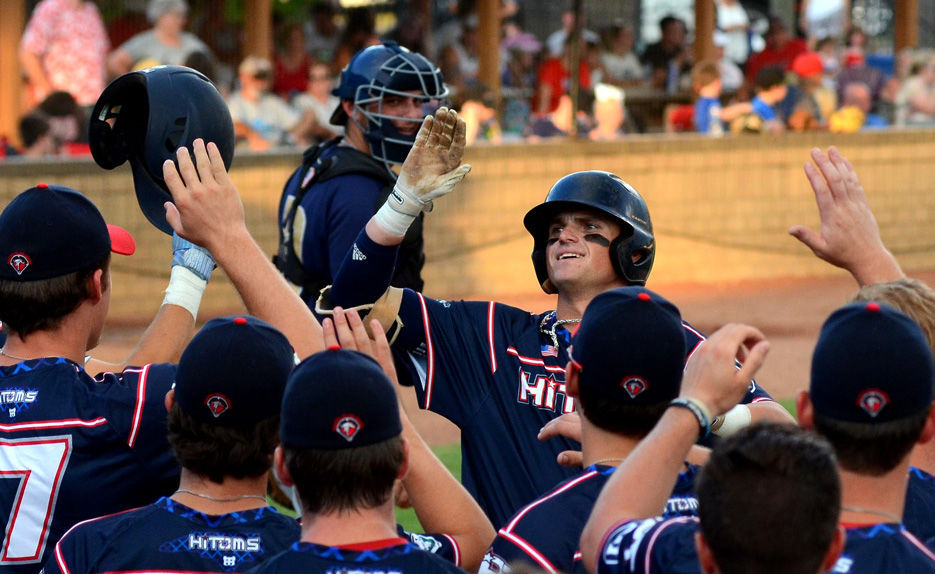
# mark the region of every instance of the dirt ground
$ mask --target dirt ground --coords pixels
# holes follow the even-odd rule
[[[794,279],[783,281],[748,281],[725,284],[714,287],[707,285],[649,285],[680,307],[683,318],[708,334],[728,322],[748,323],[761,329],[771,342],[771,352],[757,379],[775,398],[790,398],[807,386],[812,350],[822,323],[831,311],[844,303],[857,290],[853,280],[843,272],[834,278]],[[446,444],[460,440],[457,428],[433,413],[417,410],[413,392],[403,388],[401,395],[414,422],[430,444]],[[115,360],[127,355],[141,332],[141,328],[112,328],[104,335],[101,346],[92,354],[106,360]],[[538,312],[553,308],[554,296],[532,293],[502,301]],[[935,271],[910,274],[935,285]]]

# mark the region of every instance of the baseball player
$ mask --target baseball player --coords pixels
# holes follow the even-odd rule
[[[79,521],[147,504],[176,489],[180,472],[166,441],[164,397],[174,379],[175,366],[164,362],[177,360],[191,335],[200,300],[215,260],[205,250],[176,239],[172,273],[163,306],[138,346],[124,364],[92,378],[85,369],[85,353],[99,342],[111,295],[109,253],[131,254],[135,246],[127,231],[108,225],[92,202],[72,189],[42,184],[19,195],[0,214],[0,315],[9,338],[0,350],[0,470],[7,478],[0,487],[0,503],[5,519],[0,568],[13,574],[38,572],[50,550],[66,530]],[[223,167],[220,146],[194,143],[195,163],[184,148],[178,157],[179,166],[162,164],[154,138],[164,147],[163,133],[151,129],[144,138],[134,127],[158,122],[170,97],[177,112],[211,85],[206,82],[192,84],[187,91],[162,93],[148,108],[149,116],[132,117],[146,109],[116,106],[128,114],[116,119],[110,139],[91,142],[107,152],[138,155],[145,161],[163,167],[167,184],[175,187],[176,203],[165,208],[177,230],[216,250],[217,262],[228,273],[249,311],[285,333],[300,357],[322,349],[321,331],[305,305],[299,300],[246,231],[240,200],[229,203],[227,211],[200,212],[193,196],[236,193],[222,168],[212,172],[209,155]],[[150,78],[175,72],[162,67],[149,72]]]
[[[378,300],[372,315],[401,319],[394,330],[396,351],[405,351],[421,407],[435,411],[458,425],[462,432],[463,481],[496,526],[502,526],[512,514],[578,470],[558,467],[555,457],[564,450],[580,450],[576,442],[562,438],[539,445],[536,432],[551,419],[575,410],[575,400],[567,395],[564,375],[570,337],[591,298],[613,287],[644,284],[651,268],[655,247],[648,210],[639,194],[615,175],[604,172],[581,172],[567,176],[554,185],[545,202],[529,211],[524,222],[534,239],[533,263],[544,290],[558,295],[556,310],[538,314],[492,302],[451,302],[430,299],[410,290],[387,289],[397,247],[413,219],[436,198],[447,193],[469,168],[455,160],[464,141],[462,123],[426,120],[389,199],[355,240],[353,254],[347,256],[330,292],[321,298],[322,311],[332,304],[349,307]],[[731,412],[723,430],[735,430],[753,419],[772,418],[791,422],[791,417],[756,384],[744,400],[746,404]],[[685,323],[686,351],[690,354],[704,338],[698,331]]]
[[[268,324],[252,317],[232,317],[209,320],[185,349],[176,371],[174,388],[167,393],[169,442],[182,470],[180,487],[171,495],[142,508],[76,524],[58,543],[43,572],[80,574],[135,571],[184,572],[240,572],[285,549],[299,538],[300,528],[295,520],[280,514],[266,503],[266,482],[277,439],[280,407],[287,378],[294,365],[294,351],[284,336]]]
[[[480,573],[485,574],[508,572],[511,564],[528,563],[550,572],[583,572],[578,544],[585,523],[601,489],[616,468],[651,429],[670,402],[678,397],[685,349],[682,323],[678,309],[660,296],[641,287],[623,287],[604,292],[591,301],[574,336],[566,383],[568,395],[576,399],[582,418],[584,473],[562,483],[521,510],[501,528],[485,558]],[[698,467],[686,463],[666,504],[665,516],[696,515],[697,503],[693,490]],[[634,321],[644,327],[639,331],[626,329]]]
[[[280,241],[276,265],[291,282],[302,287],[301,296],[312,305],[323,287],[329,285],[359,231],[389,195],[397,178],[390,166],[402,164],[411,148],[423,118],[437,108],[448,93],[440,70],[423,56],[391,42],[366,48],[355,55],[342,72],[339,85],[332,93],[342,99],[330,118],[333,125],[344,126],[344,136],[335,137],[304,152],[303,162],[286,183],[279,208]],[[392,284],[422,291],[421,269],[424,263],[421,214],[410,228],[400,250]]]
[[[356,351],[328,350],[310,357],[297,366],[289,379],[284,398],[280,431],[281,445],[276,449],[275,462],[278,474],[287,485],[294,484],[303,507],[301,540],[287,550],[268,560],[250,572],[263,573],[307,571],[334,572],[356,571],[379,572],[461,572],[458,568],[398,535],[393,512],[393,487],[396,480],[405,476],[408,456],[396,395],[391,383],[376,361]]]

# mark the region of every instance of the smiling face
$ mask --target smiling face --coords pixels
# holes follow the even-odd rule
[[[394,118],[401,118],[391,120],[395,128],[402,134],[406,136],[414,136],[417,132],[425,115],[423,105],[427,102],[421,91],[413,91],[407,92],[413,96],[406,96],[395,94],[385,94],[382,99],[382,105],[378,103],[368,104],[368,110],[372,113],[377,113]]]
[[[610,243],[621,234],[620,225],[612,218],[596,211],[583,208],[556,214],[549,227],[546,251],[546,263],[549,277],[553,285],[560,293],[566,290],[583,287],[597,287],[602,290],[626,284],[614,271],[610,256]]]

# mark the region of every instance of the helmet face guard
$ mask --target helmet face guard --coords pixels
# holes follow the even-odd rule
[[[653,265],[655,249],[654,235],[648,209],[642,197],[628,184],[614,174],[598,171],[586,171],[571,174],[562,178],[552,187],[543,203],[531,209],[524,218],[524,225],[534,239],[532,261],[540,285],[547,294],[557,293],[548,276],[546,253],[549,226],[556,215],[562,212],[584,208],[598,211],[614,219],[621,227],[621,234],[611,242],[610,249],[611,262],[616,274],[630,285],[644,285]]]
[[[203,74],[182,66],[158,66],[120,76],[109,84],[94,106],[89,129],[89,143],[94,160],[104,169],[114,169],[128,160],[131,165],[137,198],[144,215],[156,227],[168,234],[173,233],[165,218],[164,203],[172,200],[162,174],[162,167],[166,159],[175,160],[177,149],[183,146],[190,149],[195,139],[201,138],[218,146],[226,168],[230,168],[234,150],[234,130],[228,106],[212,83]]]
[[[372,156],[381,161],[387,166],[403,163],[413,144],[419,127],[425,117],[444,105],[449,92],[439,68],[420,54],[412,52],[394,43],[386,43],[380,46],[372,46],[358,53],[342,72],[341,84],[333,93],[345,100],[353,101],[355,113],[351,119],[359,128],[370,145]],[[385,100],[392,97],[415,98],[421,102],[422,114],[416,118],[391,115],[385,108]],[[332,123],[346,123],[348,118],[339,107],[332,118]],[[413,124],[412,134],[404,134],[397,126]]]

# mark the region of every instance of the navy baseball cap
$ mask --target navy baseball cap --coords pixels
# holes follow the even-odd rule
[[[290,376],[283,399],[280,438],[284,446],[297,449],[338,450],[363,447],[387,440],[400,434],[402,427],[397,398],[392,384],[374,359],[355,351],[345,350],[327,350],[310,356],[298,365]]]
[[[815,413],[838,421],[864,423],[880,423],[903,419],[929,408],[932,402],[935,371],[931,350],[921,329],[911,318],[889,306],[875,302],[862,302],[848,305],[837,310],[824,323],[812,358],[810,392]]]
[[[110,251],[128,256],[135,252],[135,241],[127,231],[117,226],[107,224],[97,207],[86,197],[77,191],[63,186],[40,184],[19,194],[0,214],[0,255],[3,259],[0,269],[0,279],[26,282],[61,276],[87,268],[104,259]]]
[[[180,359],[175,378],[175,399],[181,409],[198,420],[224,425],[254,424],[279,414],[283,394],[289,374],[295,364],[293,348],[284,335],[272,326],[255,317],[218,317],[207,322],[187,346]]]
[[[609,290],[595,297],[587,307],[572,341],[571,359],[579,371],[579,385],[594,390],[606,399],[633,405],[652,405],[670,401],[678,396],[683,372],[685,356],[685,338],[679,310],[670,302],[658,294],[643,287],[629,286]]]

